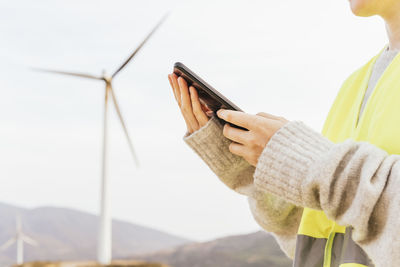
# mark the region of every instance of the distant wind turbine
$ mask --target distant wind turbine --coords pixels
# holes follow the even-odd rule
[[[115,94],[112,85],[113,78],[130,62],[148,40],[166,19],[169,14],[166,14],[126,60],[111,75],[107,75],[104,70],[101,76],[92,75],[90,74],[70,72],[35,68],[33,70],[58,74],[90,79],[101,80],[105,82],[105,100],[103,126],[103,141],[102,162],[101,185],[100,221],[100,224],[98,240],[98,262],[102,264],[110,264],[112,257],[112,242],[111,233],[112,229],[109,205],[109,197],[107,171],[108,124],[109,97],[110,95],[124,132],[133,158],[137,166],[139,166],[139,162],[137,157],[123,117]]]
[[[3,244],[0,248],[0,251],[3,251],[15,243],[17,244],[17,264],[19,265],[23,264],[23,258],[24,254],[23,249],[23,244],[25,243],[29,244],[33,246],[37,246],[38,244],[37,242],[22,232],[22,229],[20,216],[16,216],[16,232],[15,236],[10,239]]]

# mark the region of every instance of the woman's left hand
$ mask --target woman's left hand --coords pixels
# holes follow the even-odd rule
[[[233,124],[246,128],[248,131],[236,128],[231,126],[227,123],[224,126],[223,131],[223,135],[227,138],[233,141],[229,147],[230,152],[242,157],[252,165],[256,167],[258,159],[272,136],[283,126],[289,121],[284,118],[261,112],[256,115],[253,115],[238,111],[221,109],[217,111],[217,116],[222,119]]]

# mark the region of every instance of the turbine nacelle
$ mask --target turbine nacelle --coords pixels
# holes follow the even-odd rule
[[[113,78],[112,75],[108,75],[105,69],[104,71],[103,69],[101,79],[105,81],[107,84],[111,84]]]

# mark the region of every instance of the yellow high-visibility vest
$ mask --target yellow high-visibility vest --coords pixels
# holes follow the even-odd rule
[[[400,154],[400,55],[396,56],[379,79],[368,101],[357,125],[359,112],[368,83],[375,61],[387,46],[381,51],[366,64],[352,74],[343,84],[330,110],[322,131],[323,135],[335,143],[342,142],[349,138],[358,141],[366,141],[384,150],[390,154]],[[305,208],[302,217],[298,232],[294,267],[353,267],[374,266],[365,253],[351,238],[351,227],[340,226],[327,218],[324,212]]]

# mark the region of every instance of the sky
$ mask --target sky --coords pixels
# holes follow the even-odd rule
[[[121,0],[59,0],[0,0],[0,93],[0,201],[28,208],[44,206],[68,207],[97,214],[99,210],[103,105],[104,85],[100,82],[33,72],[29,67],[36,67],[101,74],[102,70],[112,73],[135,48],[163,15],[170,11],[168,19],[135,58],[114,80],[114,88],[141,164],[140,168],[135,167],[122,131],[114,111],[110,117],[110,177],[111,207],[113,217],[199,241],[235,234],[241,234],[259,230],[250,213],[246,198],[226,188],[191,149],[183,142],[186,126],[173,96],[167,77],[175,61],[181,61],[246,112],[254,114],[261,111],[285,117],[289,120],[301,120],[319,132],[330,107],[344,79],[378,52],[387,42],[384,25],[380,18],[358,18],[351,13],[348,1],[294,0],[204,0],[198,1],[170,0],[125,1]]]

